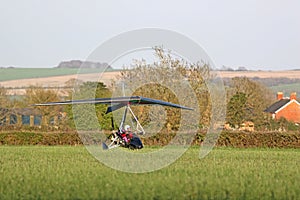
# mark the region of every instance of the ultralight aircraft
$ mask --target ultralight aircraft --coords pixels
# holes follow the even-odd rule
[[[121,97],[105,98],[101,98],[78,100],[72,100],[68,101],[54,102],[42,103],[34,104],[34,106],[44,106],[65,105],[69,105],[92,104],[104,104],[111,105],[107,109],[106,114],[112,112],[121,108],[125,107],[121,122],[117,131],[108,136],[109,141],[110,139],[110,144],[102,143],[103,149],[111,149],[117,147],[123,147],[133,149],[139,149],[143,148],[142,142],[138,134],[142,135],[145,134],[145,131],[130,107],[136,105],[158,105],[171,107],[180,109],[189,110],[194,110],[191,108],[180,105],[164,101],[155,99],[138,96],[131,96],[129,97]],[[125,125],[125,121],[127,116],[128,111],[130,112],[136,122],[137,126],[137,132],[132,134],[130,125]]]

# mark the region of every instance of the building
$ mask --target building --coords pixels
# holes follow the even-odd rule
[[[253,132],[254,130],[254,123],[250,121],[246,121],[240,125],[239,129],[240,131],[244,131]]]
[[[246,121],[241,124],[239,125],[241,126],[235,125],[237,126],[233,127],[228,123],[225,123],[224,125],[224,129],[227,130],[236,130],[243,131],[254,132],[255,128],[254,130],[255,127],[253,122],[249,121]]]
[[[50,117],[48,116],[43,116],[41,112],[39,110],[32,108],[14,108],[10,109],[4,108],[0,108],[0,127],[3,126],[31,126],[29,127],[37,126],[46,125],[44,126],[53,125],[57,125],[60,118],[64,117],[67,115],[65,113],[61,112],[60,112],[56,115]]]
[[[266,109],[265,112],[269,113],[271,114],[273,119],[277,119],[284,118],[288,120],[296,123],[300,123],[300,104],[297,100],[297,97],[295,92],[291,93],[290,96],[291,97],[284,97],[283,93],[282,92],[278,92],[277,95],[277,101]]]

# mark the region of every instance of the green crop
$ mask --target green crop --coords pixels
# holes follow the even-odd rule
[[[300,176],[299,172],[300,154],[300,149],[257,149],[219,148],[215,149],[203,159],[199,159],[199,148],[191,147],[184,155],[171,165],[161,170],[143,174],[131,174],[114,170],[100,163],[82,146],[73,147],[69,146],[0,146],[0,199],[297,199],[300,195]],[[156,148],[144,148],[143,152],[156,150]]]

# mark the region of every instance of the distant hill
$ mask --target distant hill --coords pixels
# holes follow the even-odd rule
[[[74,68],[79,69],[77,68],[92,69],[111,69],[113,68],[106,63],[95,62],[87,61],[76,60],[72,60],[70,61],[66,61],[60,62],[57,68]]]

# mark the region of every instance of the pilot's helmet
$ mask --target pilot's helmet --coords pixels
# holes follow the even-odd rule
[[[124,131],[130,131],[130,127],[131,128],[129,125],[125,125],[124,129],[126,130]]]

